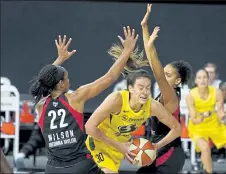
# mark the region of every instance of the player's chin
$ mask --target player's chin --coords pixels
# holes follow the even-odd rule
[[[139,101],[140,104],[145,104],[147,101],[147,99],[144,99],[140,98]]]
[[[200,88],[204,88],[208,87],[208,84],[203,84],[205,83],[199,85]]]

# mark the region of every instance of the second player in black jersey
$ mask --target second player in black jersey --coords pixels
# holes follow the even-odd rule
[[[187,83],[191,75],[191,66],[187,62],[183,61],[175,61],[168,64],[163,68],[159,60],[154,44],[155,39],[158,37],[159,27],[155,27],[155,28],[151,36],[149,33],[148,28],[148,20],[151,10],[152,5],[148,3],[147,7],[147,11],[141,23],[142,28],[144,45],[146,54],[150,65],[152,69],[154,76],[160,89],[161,93],[157,99],[171,114],[179,120],[180,113],[179,109],[180,97],[180,90],[179,85],[183,85]],[[178,138],[166,146],[160,148],[156,147],[158,153],[155,161],[150,165],[146,167],[143,167],[138,170],[138,173],[180,173],[183,167],[185,160],[185,156],[181,144],[180,138]],[[150,142],[157,143],[164,137],[168,134],[169,130],[166,126],[160,123],[153,117],[151,121],[152,137]]]

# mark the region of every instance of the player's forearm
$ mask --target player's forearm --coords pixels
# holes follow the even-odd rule
[[[190,116],[190,118],[193,124],[199,124],[201,122],[197,119],[196,118],[196,113],[194,112],[189,112]]]
[[[150,50],[148,47],[148,43],[150,36],[150,34],[148,30],[148,26],[149,25],[146,24],[142,25],[142,28],[143,40],[145,51],[147,58],[152,69],[152,62]]]
[[[148,30],[148,26],[149,25],[146,24],[142,25],[143,42],[144,44],[146,54],[149,55],[148,52],[149,54],[149,50],[147,49],[148,47],[148,42],[150,37],[149,28]]]
[[[149,46],[149,56],[147,56],[148,60],[154,74],[154,76],[157,82],[163,80],[161,79],[165,79],[165,75],[161,62],[159,60],[156,49],[153,43],[152,44],[150,48]]]
[[[108,137],[97,127],[91,127],[93,128],[86,127],[86,133],[92,137],[107,144],[108,145],[112,146],[113,147],[117,146],[117,143]]]
[[[143,39],[145,50],[150,66],[151,67],[154,74],[156,80],[158,81],[164,78],[165,78],[165,76],[161,62],[159,61],[156,49],[154,45],[154,40],[153,43],[149,46],[148,47],[148,43],[150,36],[150,34],[148,30],[148,26],[147,25],[143,25],[145,26],[142,26],[143,35]]]
[[[106,75],[107,75],[114,81],[116,81],[120,75],[124,68],[124,67],[126,64],[128,60],[131,53],[131,51],[126,49],[124,49],[120,56],[112,66],[109,70]]]
[[[163,147],[171,142],[177,138],[181,135],[181,124],[180,126],[179,122],[173,127],[175,128],[172,128],[168,134],[161,140],[157,143],[158,150],[159,149]]]
[[[53,65],[62,65],[64,61],[64,60],[59,57],[53,62],[52,66]]]
[[[224,116],[225,115],[224,110],[223,108],[218,108],[217,113],[220,119],[222,119]]]

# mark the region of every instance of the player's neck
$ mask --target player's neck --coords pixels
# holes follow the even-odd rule
[[[62,93],[62,91],[52,91],[51,93],[51,97],[55,99],[55,98],[59,97]]]
[[[130,99],[129,104],[131,109],[135,112],[139,112],[141,110],[142,106],[143,105],[139,103],[134,100]]]
[[[198,92],[201,96],[206,94],[209,93],[208,87],[203,87],[205,88],[198,88]]]

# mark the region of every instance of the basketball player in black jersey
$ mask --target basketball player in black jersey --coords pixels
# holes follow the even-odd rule
[[[141,22],[143,34],[143,38],[145,50],[148,60],[153,72],[158,85],[160,89],[161,93],[156,99],[157,100],[164,105],[165,108],[176,117],[179,122],[180,120],[180,109],[179,105],[180,101],[180,90],[179,85],[182,84],[182,85],[186,84],[189,79],[191,75],[191,66],[187,62],[181,61],[174,61],[167,65],[163,68],[158,58],[156,50],[154,44],[154,40],[158,37],[159,27],[155,27],[155,28],[151,36],[150,36],[147,23],[151,10],[151,4],[148,4],[146,14]],[[140,168],[136,173],[179,173],[182,169],[185,161],[185,157],[184,152],[181,146],[181,142],[180,137],[172,142],[160,149],[159,150],[157,146],[158,151],[156,160],[149,166]],[[151,125],[152,133],[151,142],[156,143],[166,136],[170,130],[170,129],[160,122],[158,120],[156,117],[151,117]]]
[[[80,87],[72,93],[67,93],[69,86],[68,72],[62,66],[57,66],[70,57],[75,51],[71,52],[67,51],[69,44],[70,46],[71,38],[66,44],[66,35],[62,41],[60,36],[59,38],[59,44],[56,40],[56,45],[58,50],[59,58],[55,61],[53,65],[48,65],[43,68],[42,69],[32,85],[30,89],[30,92],[34,98],[37,110],[40,116],[39,123],[43,136],[45,140],[48,160],[46,167],[46,173],[100,173],[102,172],[97,166],[92,159],[90,153],[87,149],[85,143],[86,136],[84,128],[83,117],[84,104],[88,100],[96,96],[106,89],[115,81],[116,81],[127,62],[135,46],[139,36],[135,36],[135,30],[131,31],[130,27],[124,28],[125,41],[119,35],[119,38],[124,48],[119,60],[115,62],[108,72],[103,76],[95,81],[86,85]]]

